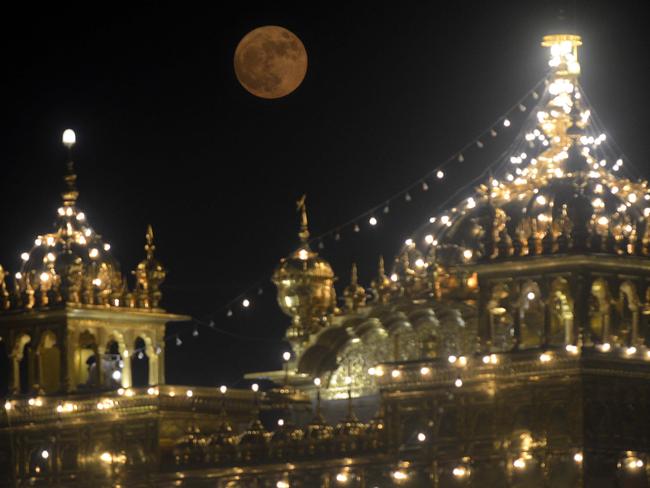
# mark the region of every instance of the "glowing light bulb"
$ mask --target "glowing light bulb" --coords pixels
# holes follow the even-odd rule
[[[99,250],[95,248],[91,248],[89,252],[89,257],[94,259],[98,257],[99,255]]]
[[[473,254],[472,250],[467,249],[463,251],[463,257],[467,260],[471,259]]]
[[[545,205],[547,202],[546,198],[542,195],[540,195],[536,197],[536,202],[541,205]]]
[[[411,247],[413,244],[413,239],[409,238],[405,240],[405,245],[409,247]]]
[[[532,301],[533,300],[534,300],[536,296],[534,292],[533,293],[532,291],[527,293],[527,299]]]
[[[599,347],[602,352],[609,352],[611,349],[611,345],[608,343],[604,343],[599,346],[601,347]]]
[[[391,372],[391,376],[394,378],[399,378],[401,375],[401,371],[397,369],[393,369]]]
[[[466,467],[462,466],[458,466],[454,468],[453,467],[452,473],[454,477],[459,478],[465,478],[468,474],[468,470]]]
[[[511,123],[507,117],[505,120],[504,118],[503,125],[505,127],[510,127]]]
[[[291,353],[287,351],[285,351],[282,356],[284,361],[289,361],[291,358]]]
[[[424,376],[430,374],[431,371],[429,367],[422,367],[420,370],[420,374]]]
[[[25,252],[23,252],[20,257],[24,261],[28,261],[30,257],[29,253]]]
[[[626,352],[627,355],[632,355],[636,353],[637,352],[637,348],[633,346],[631,346],[627,348],[625,352]]]
[[[41,457],[44,459],[48,459],[50,455],[49,452],[50,451],[44,450],[41,453]]]
[[[444,177],[444,172],[441,170],[439,170],[438,172],[437,170],[436,177],[439,179],[443,179]]]
[[[550,362],[552,359],[552,355],[549,353],[542,353],[539,357],[540,361],[544,363],[546,362]]]
[[[21,280],[22,278],[22,273],[18,272],[14,274],[16,275],[15,276],[16,280]]]
[[[113,372],[111,376],[112,376],[113,380],[117,381],[120,380],[122,375],[120,371],[118,370],[117,370]]]
[[[582,463],[583,459],[583,454],[581,453],[578,453],[574,454],[573,458],[576,463]]]
[[[341,472],[336,475],[336,481],[339,483],[347,483],[347,482],[349,478],[346,472]]]
[[[425,267],[425,263],[423,259],[422,258],[418,258],[415,262],[416,267],[421,268]]]
[[[513,462],[513,466],[517,469],[521,470],[526,468],[526,460],[520,457]]]
[[[377,220],[374,216],[372,217],[370,217],[368,222],[369,222],[370,225],[373,226],[377,225],[378,221]]]
[[[453,355],[449,355],[451,356],[448,356],[448,362],[452,364],[454,364],[457,360],[458,359],[457,356]]]
[[[97,287],[100,287],[102,283],[102,280],[100,278],[96,278],[92,280],[92,284]]]
[[[426,439],[426,435],[423,433],[421,432],[417,434],[417,438],[419,442],[424,442]]]
[[[71,148],[76,142],[76,136],[75,132],[71,129],[67,129],[63,132],[62,137],[62,142],[66,147]]]
[[[252,391],[254,392],[258,392],[259,390],[259,385],[257,383],[253,383],[251,386]]]
[[[186,392],[186,396],[189,398],[193,397],[193,391],[190,389],[189,388]]]
[[[305,249],[300,249],[298,252],[298,256],[300,260],[307,260],[309,256],[309,254],[307,250]]]
[[[463,382],[461,378],[460,377],[455,380],[454,385],[455,387],[459,388],[463,386]]]
[[[105,251],[109,251],[111,248],[110,244],[106,243],[105,243],[103,247]]]
[[[396,282],[399,280],[399,276],[395,273],[392,273],[390,277],[391,281]]]
[[[248,308],[251,304],[250,300],[249,299],[245,299],[242,301],[242,305],[244,308]]]
[[[315,377],[313,381],[315,386],[320,387],[321,385],[321,379],[319,377]]]
[[[575,345],[571,344],[567,344],[569,345],[566,345],[565,350],[571,354],[576,354],[579,352],[579,348]]]
[[[425,242],[430,245],[434,242],[434,238],[432,234],[431,236],[430,234],[425,236]],[[649,208],[648,210],[650,210]]]
[[[40,274],[40,278],[41,282],[45,283],[49,281],[50,277],[49,273],[45,272],[44,272]]]

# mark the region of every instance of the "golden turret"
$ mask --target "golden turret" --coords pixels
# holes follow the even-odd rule
[[[371,289],[376,301],[385,304],[389,301],[393,292],[393,284],[385,273],[384,258],[380,255],[378,265],[378,273],[376,278],[371,283]]]
[[[345,289],[343,293],[347,311],[355,311],[360,307],[365,306],[366,300],[366,294],[365,289],[358,284],[357,264],[353,262],[352,266],[350,284]]]
[[[166,276],[166,270],[154,257],[155,246],[153,242],[154,237],[151,224],[147,227],[146,239],[146,243],[144,247],[146,253],[146,257],[143,261],[139,263],[134,273],[136,277],[136,285],[135,296],[138,306],[144,308],[158,308],[162,297],[160,288]]]
[[[317,332],[328,324],[328,316],[336,311],[336,295],[333,285],[335,277],[332,269],[328,262],[311,249],[308,243],[309,235],[305,196],[297,201],[297,210],[300,214],[300,247],[287,257],[283,258],[273,274],[272,279],[278,290],[277,299],[280,307],[284,313],[292,317],[292,326],[287,330],[287,337],[298,355],[301,348],[301,344],[305,342],[310,334]]]

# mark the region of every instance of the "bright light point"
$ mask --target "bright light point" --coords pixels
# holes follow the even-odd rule
[[[471,250],[467,249],[463,251],[463,257],[467,260],[471,259],[473,254]]]
[[[467,476],[468,474],[468,469],[463,466],[457,466],[452,470],[452,474],[456,477],[459,478],[463,478]]]
[[[6,401],[4,405],[5,410],[7,411],[11,410],[12,406],[12,403],[10,401]]]
[[[376,373],[376,369],[374,367],[370,367],[367,372],[368,372],[369,375],[374,376]]]
[[[440,222],[444,225],[448,223],[450,219],[449,217],[450,216],[444,215],[440,218]]]
[[[448,362],[452,364],[453,364],[457,361],[457,357],[454,355],[450,355],[448,358]]]
[[[253,383],[251,386],[252,391],[254,392],[258,392],[259,390],[259,385],[257,383]]]
[[[285,422],[284,423],[284,419],[280,419],[282,418],[278,419],[277,424],[279,426],[283,426]]]
[[[103,281],[99,278],[96,278],[92,280],[92,283],[93,285],[98,287],[101,286],[102,282]]]
[[[105,463],[111,463],[112,461],[112,455],[108,452],[103,452],[100,456],[100,460]]]
[[[527,293],[527,299],[530,300],[534,300],[536,296],[534,292],[533,293],[532,291]]]
[[[251,303],[248,299],[244,299],[242,302],[242,306],[245,308],[247,308],[249,307]]]
[[[97,258],[99,255],[99,250],[95,248],[92,248],[89,252],[89,257],[95,259],[93,258]]]
[[[542,195],[540,195],[536,197],[536,202],[541,205],[545,205],[547,202],[546,198]]]
[[[429,367],[422,367],[420,370],[420,374],[424,376],[424,375],[428,375],[431,371]]]
[[[571,354],[577,354],[579,350],[579,349],[576,345],[570,344],[568,345],[566,345],[565,350]]]
[[[600,345],[600,350],[603,352],[609,352],[611,349],[611,345],[608,343],[604,343]]]
[[[422,258],[418,258],[415,262],[416,267],[421,268],[425,267],[425,263],[423,259]]]
[[[65,214],[68,216],[72,216],[73,214],[73,209],[71,207],[67,207],[65,210]]]
[[[434,239],[433,235],[429,235],[431,234],[425,236],[425,242],[430,245],[433,243]]]
[[[41,457],[44,459],[48,459],[49,457],[49,452],[47,450],[43,450],[41,453]]]
[[[390,277],[391,281],[396,282],[398,281],[399,277],[396,273],[392,273]]]
[[[300,260],[307,260],[309,256],[309,254],[307,250],[305,249],[300,249],[298,252],[298,256]]]
[[[317,378],[314,378],[313,383],[314,381],[315,386],[320,387],[321,385],[321,379],[319,377],[315,377]]]
[[[602,226],[604,226],[608,225],[609,221],[607,217],[603,216],[602,215],[599,219],[598,217],[597,223]]]
[[[283,480],[281,480],[276,483],[276,488],[290,488],[290,487],[289,483]]]
[[[420,432],[419,434],[418,432],[417,438],[419,442],[424,442],[426,439],[426,435],[424,433]]]
[[[547,353],[542,353],[539,357],[540,361],[544,363],[552,360],[552,358],[551,354]]]
[[[40,278],[41,282],[43,282],[44,283],[49,281],[50,277],[50,276],[47,272],[43,272],[42,274],[41,272]]]
[[[219,389],[221,394],[226,394],[227,392],[227,386],[225,385],[221,385]]]
[[[439,180],[440,179],[444,178],[444,172],[440,170],[438,172],[437,170],[436,176]]]
[[[350,376],[346,376],[344,380],[346,385],[351,385],[352,383],[352,377]]]
[[[379,377],[383,376],[384,375],[384,371],[383,368],[379,367],[378,367],[376,368],[375,369],[375,375]]]
[[[454,386],[458,388],[462,387],[463,386],[463,382],[461,378],[457,378],[454,383]]]
[[[626,354],[628,355],[632,355],[636,353],[637,352],[637,348],[633,346],[626,348]]]
[[[285,352],[284,352],[282,356],[284,361],[289,361],[291,358],[291,353],[287,351]]]
[[[65,215],[65,210],[62,208],[58,208],[57,211],[57,213],[61,216]]]
[[[155,393],[155,388],[151,387],[150,386],[147,390],[147,394],[152,395],[156,394]]]
[[[458,364],[461,366],[466,366],[467,364],[467,359],[465,356],[462,356],[458,357]]]
[[[114,379],[112,380],[118,381],[120,380],[122,375],[120,371],[118,370],[115,371],[114,370],[111,376]]]
[[[368,222],[369,222],[370,225],[373,226],[377,225],[378,222],[376,218],[374,217],[370,217]]]
[[[511,123],[508,118],[504,119],[503,124],[504,127],[508,127],[512,124]]]
[[[62,143],[67,147],[72,147],[76,142],[76,136],[75,132],[71,129],[67,129],[63,132],[62,137]]]
[[[191,397],[193,396],[193,392],[191,389],[186,391],[186,395],[187,397]]]
[[[471,197],[469,198],[468,198],[466,207],[467,209],[471,209],[476,207],[476,203],[475,200]]]
[[[336,481],[340,483],[346,483],[348,480],[349,478],[346,472],[341,472],[336,475]]]
[[[109,251],[111,247],[110,244],[106,243],[103,247],[105,251]]]
[[[485,364],[489,364],[490,362],[490,356],[486,355],[487,356],[483,356],[482,361]]]
[[[396,369],[395,369],[391,371],[391,375],[393,378],[397,378],[401,376],[401,371]]]
[[[78,221],[82,221],[85,220],[85,214],[83,212],[79,212],[76,216],[76,218]]]
[[[22,278],[22,273],[18,272],[15,275],[16,280],[21,280]]]
[[[392,472],[392,475],[395,480],[402,481],[408,479],[408,475],[406,472],[399,470]]]
[[[30,256],[29,257],[29,253],[25,252],[24,251],[21,255],[21,259],[24,261],[28,261]]]
[[[580,463],[582,462],[584,458],[582,453],[578,453],[574,454],[573,458],[576,463]]]
[[[518,469],[525,469],[526,465],[526,461],[522,458],[518,458],[513,462],[513,466]]]
[[[413,245],[413,239],[409,238],[405,240],[405,245],[410,247],[411,246]]]

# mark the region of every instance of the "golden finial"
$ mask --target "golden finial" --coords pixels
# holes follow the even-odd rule
[[[296,202],[297,206],[297,211],[301,213],[300,229],[299,236],[302,243],[305,244],[307,243],[310,235],[308,228],[308,222],[306,206],[306,194],[303,194],[300,199]]]
[[[155,246],[153,242],[154,238],[153,230],[151,224],[148,224],[146,235],[146,243],[144,247],[147,257],[149,260],[153,258],[155,249]]]
[[[366,300],[366,293],[363,287],[359,286],[358,281],[358,276],[356,263],[352,263],[350,283],[343,292],[347,310],[355,311],[360,307],[365,306]]]
[[[72,158],[72,148],[76,142],[76,137],[75,132],[71,129],[67,129],[63,132],[62,139],[62,144],[68,148],[68,159],[66,165],[66,172],[64,176],[65,189],[62,195],[64,206],[74,206],[79,194],[76,185],[77,176],[75,172],[73,159]]]

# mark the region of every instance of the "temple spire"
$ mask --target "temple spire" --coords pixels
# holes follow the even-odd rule
[[[300,212],[300,228],[299,237],[302,244],[307,244],[309,239],[310,235],[308,227],[308,222],[306,204],[306,193],[297,201],[297,211]]]
[[[144,247],[148,261],[149,260],[153,259],[155,250],[153,229],[151,224],[148,224],[146,235],[146,243]]]
[[[77,176],[74,167],[74,162],[72,156],[72,149],[76,142],[76,137],[75,132],[71,129],[66,129],[63,133],[62,138],[62,142],[68,151],[68,156],[66,166],[66,172],[64,176],[65,189],[62,194],[63,203],[65,207],[70,207],[74,206],[79,194],[76,185]]]

